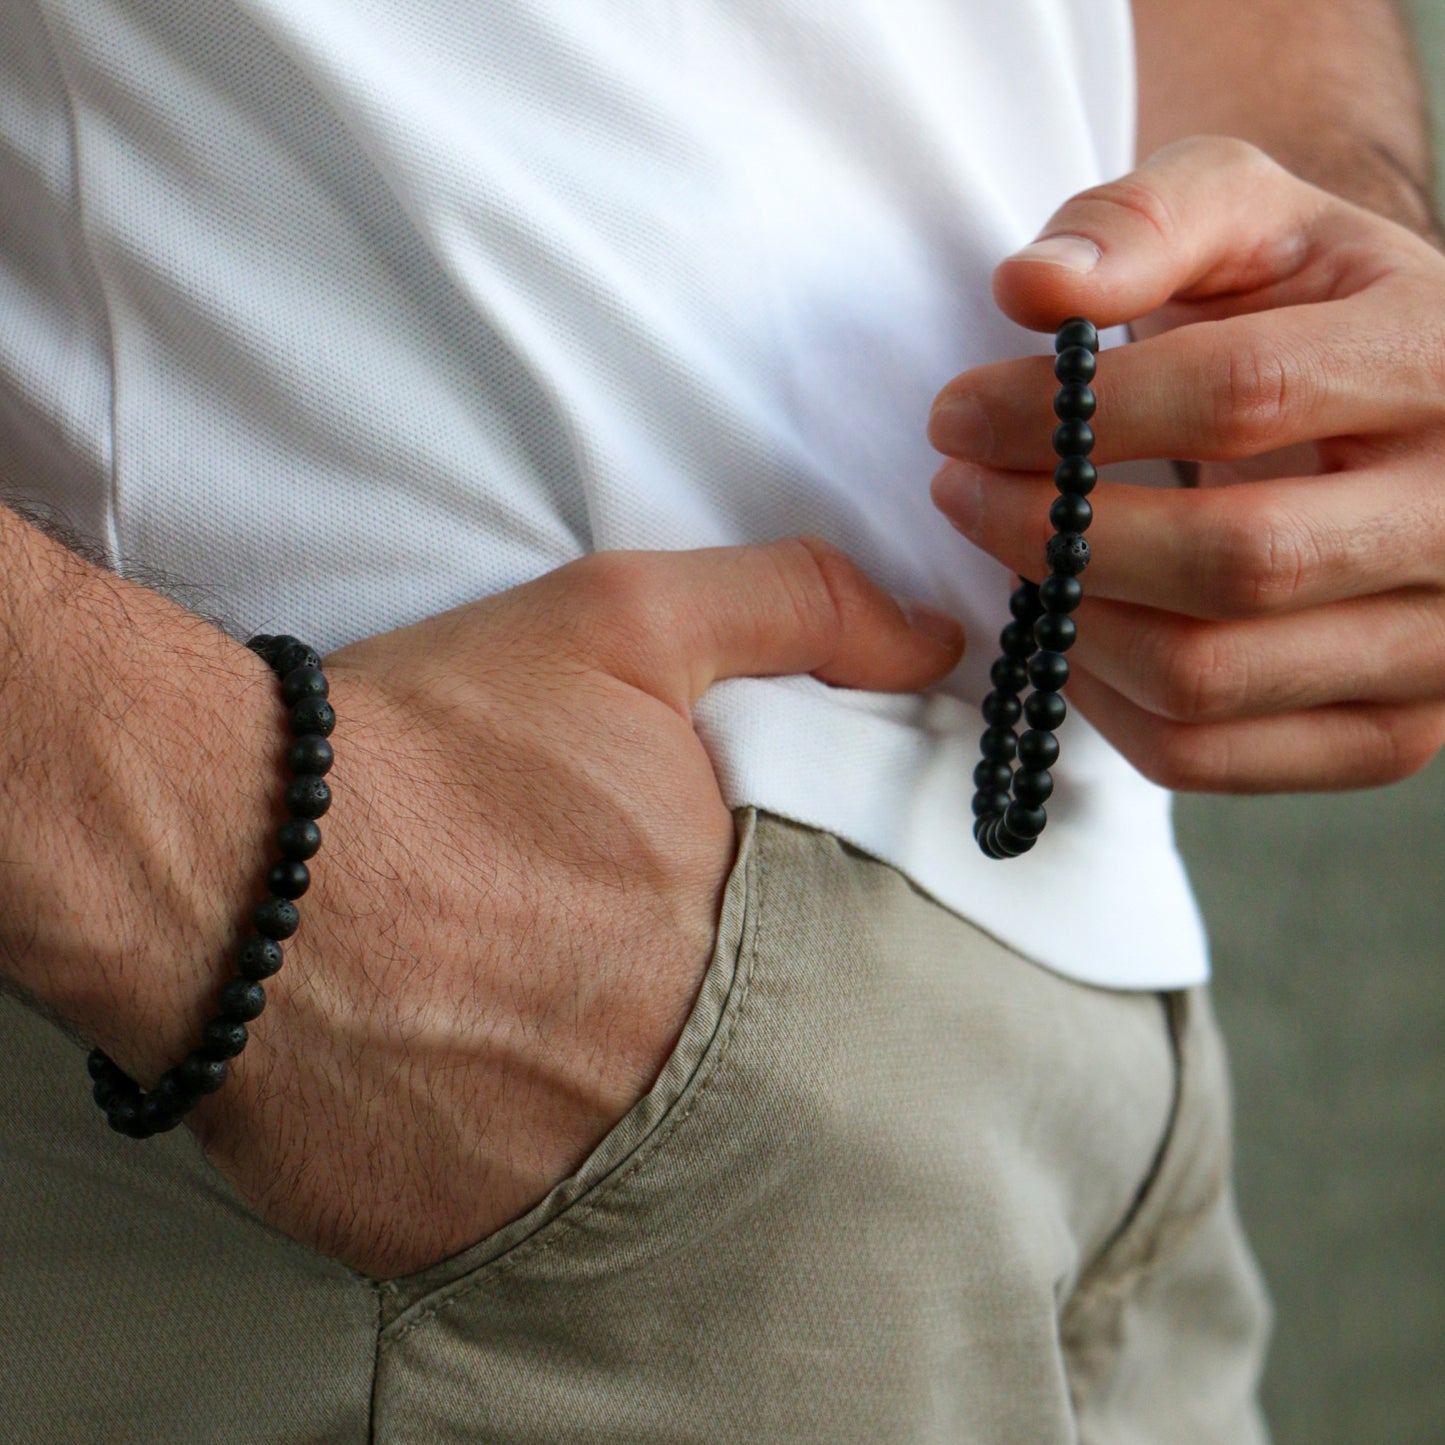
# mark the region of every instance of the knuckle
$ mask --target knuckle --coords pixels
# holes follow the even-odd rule
[[[1368,713],[1364,719],[1361,745],[1363,784],[1382,785],[1403,781],[1421,771],[1438,755],[1445,743],[1445,708],[1435,706],[1383,707]]]
[[[1220,505],[1214,525],[1208,532],[1211,541],[1200,549],[1199,560],[1204,572],[1202,594],[1212,600],[1214,615],[1221,618],[1247,618],[1287,609],[1302,593],[1322,564],[1319,547],[1309,528],[1296,516],[1267,501],[1250,500],[1246,489],[1232,489],[1214,494]]]
[[[1136,764],[1147,779],[1171,791],[1184,792],[1208,790],[1227,774],[1228,761],[1219,730],[1170,721],[1160,721],[1145,754]]]
[[[807,533],[776,543],[780,580],[800,631],[807,637],[838,641],[861,616],[866,605],[861,576],[846,552],[824,539]]]
[[[1249,692],[1250,678],[1246,658],[1216,626],[1203,624],[1175,631],[1159,662],[1160,706],[1165,717],[1182,722],[1206,721],[1231,716],[1239,711]]]
[[[1213,430],[1222,458],[1234,461],[1274,449],[1283,443],[1290,417],[1302,405],[1305,373],[1293,367],[1289,358],[1274,346],[1234,342],[1221,346],[1212,363]]]

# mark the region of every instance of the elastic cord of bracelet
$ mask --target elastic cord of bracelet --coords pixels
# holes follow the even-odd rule
[[[258,635],[246,644],[269,664],[280,682],[282,698],[289,710],[290,743],[285,757],[292,777],[284,796],[289,818],[278,827],[275,842],[281,857],[265,873],[267,896],[251,913],[252,931],[238,949],[238,974],[219,989],[218,1014],[204,1026],[200,1044],[161,1076],[153,1090],[145,1091],[98,1047],[87,1057],[95,1101],[104,1111],[112,1128],[128,1137],[142,1139],[175,1128],[202,1097],[218,1090],[228,1077],[228,1061],[241,1054],[248,1040],[247,1025],[261,1015],[266,1003],[264,981],[276,974],[284,961],[280,942],[296,934],[300,917],[294,902],[310,887],[308,863],[322,845],[317,821],[330,807],[331,794],[325,778],[334,760],[329,738],[336,722],[318,652],[291,636]]]
[[[1055,376],[1061,385],[1053,403],[1057,421],[1052,446],[1060,459],[1053,476],[1059,494],[1049,510],[1054,533],[1045,550],[1049,575],[1038,585],[1023,577],[1010,598],[1011,621],[1000,633],[1001,654],[989,673],[993,689],[981,704],[986,727],[979,742],[982,759],[974,770],[974,835],[985,856],[995,859],[1019,856],[1033,847],[1046,826],[1045,802],[1053,795],[1052,767],[1060,754],[1056,734],[1068,711],[1061,693],[1070,673],[1065,655],[1078,635],[1071,614],[1083,598],[1078,576],[1089,563],[1089,545],[1083,536],[1094,515],[1087,496],[1097,482],[1096,470],[1088,458],[1096,440],[1090,422],[1097,405],[1092,389],[1100,338],[1088,320],[1073,317],[1060,328],[1055,339]],[[1021,715],[1029,727],[1020,737],[1014,730]],[[1027,683],[1033,690],[1022,703],[1019,696]]]

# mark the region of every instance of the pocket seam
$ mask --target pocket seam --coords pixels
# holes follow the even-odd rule
[[[431,1322],[445,1309],[534,1258],[556,1248],[602,1201],[649,1161],[699,1107],[727,1059],[751,995],[766,897],[760,809],[755,818],[752,852],[744,867],[744,898],[757,900],[756,908],[747,908],[737,956],[736,1003],[733,1008],[731,991],[719,1027],[723,1036],[716,1040],[683,1090],[693,1089],[685,1107],[670,1110],[657,1129],[637,1146],[632,1155],[569,1207],[505,1253],[480,1265],[474,1273],[440,1289],[439,1296],[427,1304],[419,1301],[412,1319],[395,1321],[382,1332],[378,1342],[378,1358],[415,1330]]]

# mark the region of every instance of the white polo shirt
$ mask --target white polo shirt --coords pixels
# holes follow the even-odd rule
[[[1186,986],[1206,976],[1204,933],[1172,839],[1169,794],[1141,778],[1077,713],[1064,723],[1048,832],[1029,855],[987,861],[972,840],[970,803],[983,697],[1012,577],[950,529],[930,503],[926,414],[937,388],[964,367],[1049,348],[997,314],[989,273],[1070,195],[1133,164],[1133,69],[1127,0],[309,0],[6,0],[0,75],[0,473],[102,542],[118,567],[147,566],[202,589],[200,602],[242,632],[289,630],[330,649],[521,582],[595,549],[700,547],[814,532],[835,541],[885,588],[951,609],[967,625],[971,649],[954,674],[920,697],[831,688],[808,677],[727,680],[708,691],[695,715],[729,805],[752,804],[840,834],[1028,958],[1080,980],[1125,988]]]

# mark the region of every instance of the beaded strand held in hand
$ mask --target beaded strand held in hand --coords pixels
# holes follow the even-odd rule
[[[228,1077],[228,1061],[241,1053],[249,1039],[246,1025],[262,1014],[266,1001],[263,981],[278,972],[283,960],[281,941],[296,934],[300,917],[294,903],[309,888],[310,874],[306,864],[319,850],[322,836],[316,821],[330,808],[331,794],[324,777],[333,764],[333,751],[328,739],[336,722],[318,652],[290,636],[259,635],[246,644],[272,666],[289,712],[292,738],[286,760],[293,779],[285,790],[289,818],[277,829],[276,844],[281,857],[266,873],[268,896],[252,911],[252,931],[238,950],[239,974],[219,989],[219,1014],[204,1026],[200,1044],[146,1092],[97,1047],[87,1060],[95,1100],[117,1132],[139,1140],[175,1128],[202,1097],[219,1089]]]
[[[1092,388],[1099,342],[1096,327],[1086,319],[1072,318],[1056,333],[1054,374],[1061,385],[1053,404],[1059,423],[1053,434],[1053,447],[1060,459],[1053,476],[1059,495],[1049,510],[1055,533],[1045,548],[1049,575],[1038,585],[1023,577],[1010,598],[1011,621],[1000,633],[1001,654],[990,672],[993,689],[981,705],[986,726],[980,744],[982,759],[975,769],[974,834],[983,853],[993,860],[1018,856],[1034,847],[1047,822],[1044,805],[1053,793],[1051,769],[1060,754],[1056,734],[1068,711],[1061,693],[1070,673],[1065,653],[1076,639],[1076,625],[1070,616],[1083,596],[1078,576],[1089,563],[1089,545],[1082,535],[1094,516],[1087,496],[1098,478],[1089,457],[1095,440],[1090,422],[1097,404]],[[1029,728],[1020,736],[1014,731],[1021,714]],[[1033,689],[1022,704],[1019,697],[1027,682]]]

